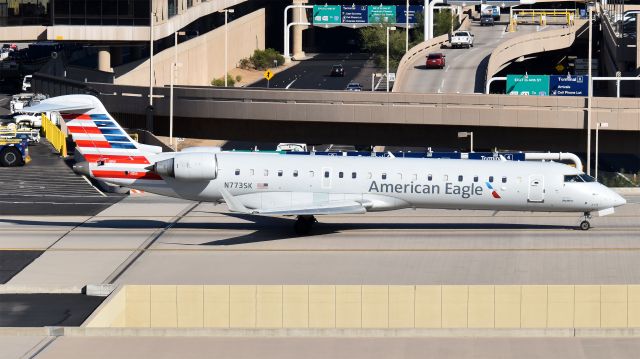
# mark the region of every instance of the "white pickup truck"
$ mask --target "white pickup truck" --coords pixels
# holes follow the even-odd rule
[[[471,32],[467,31],[455,31],[451,37],[450,42],[452,48],[463,48],[461,47],[468,48],[473,47],[474,36]]]

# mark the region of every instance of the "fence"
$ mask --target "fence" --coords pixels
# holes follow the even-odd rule
[[[42,130],[44,134],[47,139],[62,157],[67,157],[67,151],[66,136],[46,115],[42,114]]]

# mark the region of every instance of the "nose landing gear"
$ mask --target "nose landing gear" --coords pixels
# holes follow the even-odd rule
[[[305,235],[309,234],[312,228],[313,224],[317,222],[316,218],[313,215],[309,216],[304,216],[302,215],[298,216],[294,226],[294,229],[297,235]]]
[[[582,216],[583,220],[580,223],[579,227],[580,229],[585,231],[590,229],[591,227],[591,225],[589,219],[591,219],[591,215],[590,212],[585,212],[583,218]]]

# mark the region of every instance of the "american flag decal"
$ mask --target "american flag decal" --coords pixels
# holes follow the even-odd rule
[[[257,189],[268,189],[268,183],[257,183]]]

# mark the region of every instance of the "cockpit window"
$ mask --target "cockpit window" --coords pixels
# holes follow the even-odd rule
[[[579,182],[584,182],[582,178],[578,175],[565,175],[564,177],[564,181],[565,183],[570,182],[570,183]]]
[[[580,174],[582,175],[577,175],[585,182],[594,182],[596,181],[594,177],[584,174]]]

